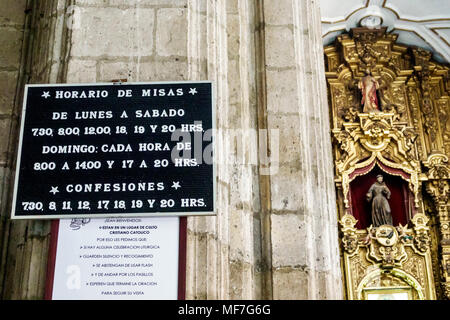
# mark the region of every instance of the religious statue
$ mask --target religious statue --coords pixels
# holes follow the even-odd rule
[[[379,89],[379,84],[377,80],[371,75],[370,69],[366,69],[366,75],[360,80],[358,84],[358,88],[361,89],[362,97],[361,104],[363,104],[363,112],[366,113],[372,112],[376,112],[380,111],[377,97],[376,90]]]
[[[390,206],[388,200],[390,197],[391,193],[384,182],[382,174],[377,176],[377,181],[373,183],[366,195],[367,197],[367,201],[372,201],[372,207],[371,211],[372,221],[372,226],[377,227],[383,225],[393,225],[393,223]]]

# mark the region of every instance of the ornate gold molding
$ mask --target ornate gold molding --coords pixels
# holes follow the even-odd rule
[[[450,299],[450,249],[449,190],[450,168],[449,164],[450,146],[450,68],[432,61],[432,53],[419,48],[410,48],[395,43],[398,37],[394,34],[386,34],[384,29],[354,28],[350,33],[338,36],[334,45],[325,48],[326,70],[332,119],[332,130],[335,161],[335,175],[340,215],[342,251],[347,258],[345,268],[350,297],[355,298],[365,296],[355,291],[367,275],[364,270],[374,265],[383,270],[398,270],[397,274],[404,273],[417,279],[423,294],[417,292],[410,297],[429,299],[435,297],[433,275],[439,268],[431,263],[430,251],[437,252],[438,248],[431,240],[429,227],[423,204],[424,190],[431,196],[435,207],[434,214],[438,217],[441,254],[440,258],[442,286]],[[400,175],[407,183],[414,200],[414,216],[409,217],[409,226],[382,226],[361,231],[355,228],[357,221],[351,214],[350,184],[357,176],[366,174],[377,163],[382,171],[384,167],[390,168],[389,174]],[[395,244],[383,242],[382,233],[389,232]],[[406,268],[417,268],[414,276]],[[417,277],[429,279],[418,281]]]
[[[347,122],[343,123],[343,129],[333,129],[334,136],[337,141],[342,152],[339,159],[336,162],[337,179],[341,184],[343,190],[344,202],[345,208],[349,207],[348,193],[351,180],[350,175],[357,169],[365,167],[377,160],[389,167],[402,170],[410,175],[408,181],[410,188],[414,195],[415,206],[418,207],[419,200],[418,196],[420,185],[419,179],[420,171],[420,163],[411,154],[415,137],[414,131],[403,123],[394,122],[395,114],[380,112],[378,113],[357,113],[360,123],[352,122]],[[385,150],[389,148],[389,155],[392,160],[386,158],[386,154]],[[366,160],[361,160],[364,155],[370,155]],[[411,134],[408,130],[412,130]]]
[[[396,287],[392,283],[396,281],[404,286],[409,284],[411,289],[415,291],[416,298],[425,299],[435,299],[434,284],[430,253],[430,239],[428,223],[428,218],[422,214],[416,214],[412,220],[412,228],[400,225],[396,227],[385,225],[375,228],[370,227],[366,230],[359,230],[355,228],[356,220],[352,215],[345,214],[340,221],[342,234],[341,239],[344,250],[344,262],[346,266],[348,292],[350,299],[362,298],[362,292],[368,288],[382,290]],[[377,274],[378,285],[371,283]],[[387,284],[383,278],[390,279]]]

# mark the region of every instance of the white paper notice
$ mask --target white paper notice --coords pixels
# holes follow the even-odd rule
[[[52,299],[76,299],[80,300],[101,299],[177,299],[178,287],[179,217],[150,218],[71,219],[60,219],[56,257]]]

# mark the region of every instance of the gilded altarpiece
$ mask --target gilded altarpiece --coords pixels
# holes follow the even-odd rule
[[[450,174],[449,158],[450,150],[450,68],[432,60],[432,54],[422,49],[396,44],[397,35],[386,33],[386,29],[354,28],[349,33],[338,36],[334,44],[325,48],[326,72],[328,87],[335,166],[335,177],[339,214],[342,261],[348,299],[450,299],[450,220],[449,216]]]

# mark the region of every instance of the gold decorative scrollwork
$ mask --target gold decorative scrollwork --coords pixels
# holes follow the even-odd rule
[[[342,239],[341,239],[344,250],[351,256],[358,248],[358,237],[356,233],[356,229],[355,226],[357,221],[356,220],[353,216],[349,215],[346,215],[341,219],[340,223],[342,227],[341,230],[343,234]]]
[[[325,48],[326,72],[331,104],[333,145],[335,160],[335,177],[339,207],[340,223],[340,239],[344,257],[345,270],[349,299],[363,298],[361,283],[367,280],[369,274],[392,278],[389,283],[412,287],[412,298],[432,299],[436,297],[435,285],[442,285],[442,291],[450,300],[450,220],[449,216],[450,200],[450,67],[433,62],[431,53],[423,49],[406,47],[395,43],[398,35],[387,34],[385,28],[376,29],[356,28],[349,33],[338,36],[334,45]],[[408,217],[409,225],[383,226],[361,230],[356,228],[357,221],[352,215],[350,196],[350,184],[356,177],[367,174],[376,163],[382,171],[389,167],[389,175],[399,175],[406,182],[413,199],[413,214]],[[431,198],[435,208],[430,211],[439,225],[439,234],[441,283],[436,282],[432,272],[440,269],[432,265],[431,252],[437,257],[437,243],[431,235],[436,230],[427,225],[430,219],[426,216],[423,202],[425,190]],[[369,96],[367,91],[371,83],[376,84],[376,91],[372,88]],[[364,88],[361,84],[363,79],[371,79]],[[366,100],[371,98],[369,107],[363,105]]]
[[[381,289],[387,287],[394,288],[393,282],[398,281],[405,287],[404,279],[408,279],[407,283],[414,283],[413,289],[418,290],[417,297],[431,299],[435,297],[433,289],[433,282],[430,264],[430,257],[429,253],[430,245],[428,218],[422,214],[416,214],[412,220],[413,228],[400,225],[396,227],[388,225],[383,225],[377,228],[370,227],[366,230],[359,230],[355,228],[356,220],[352,215],[346,214],[340,220],[344,253],[344,261],[349,274],[347,283],[351,284],[349,295],[351,299],[361,296],[363,288],[374,287]],[[378,285],[374,286],[374,281],[379,281]],[[374,274],[378,274],[379,278],[374,278]],[[373,283],[367,283],[369,277]],[[389,283],[383,283],[389,278]],[[401,272],[402,276],[398,277]]]

